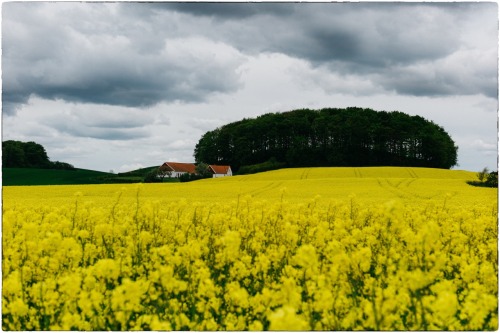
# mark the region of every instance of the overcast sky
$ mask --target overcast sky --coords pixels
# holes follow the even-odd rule
[[[80,168],[119,172],[161,164],[166,161],[194,162],[193,149],[203,133],[230,122],[267,113],[304,108],[343,107],[354,106],[419,115],[444,127],[459,147],[458,169],[477,170],[487,167],[497,170],[498,53],[498,8],[495,2],[446,3],[148,3],[7,2],[3,4],[2,31],[2,140],[34,141],[43,145],[51,159],[70,163]]]

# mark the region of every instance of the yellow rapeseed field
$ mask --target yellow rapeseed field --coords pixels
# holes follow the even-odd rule
[[[406,330],[496,330],[498,326],[497,189],[473,187],[464,182],[476,178],[473,172],[412,168],[305,168],[279,170],[260,174],[175,184],[3,187],[2,258],[2,326],[4,330]]]

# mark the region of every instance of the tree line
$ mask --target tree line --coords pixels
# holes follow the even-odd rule
[[[412,116],[396,111],[390,112],[352,107],[344,109],[336,108],[327,108],[319,110],[302,109],[281,113],[271,113],[250,119],[245,119],[225,125],[203,135],[195,147],[195,160],[211,164],[227,164],[237,171],[241,168],[247,169],[252,166],[275,165],[291,167],[340,166],[408,166],[441,168],[448,169],[457,164],[457,146],[445,130],[436,124],[419,116]]]
[[[57,169],[62,169],[73,170],[74,166],[68,163],[56,161],[54,162],[50,160],[46,152],[45,148],[41,145],[32,141],[24,142],[12,140],[2,142],[2,167],[7,168],[34,168]]]
[[[483,187],[494,187],[494,188],[498,187],[498,171],[492,171],[490,172],[486,166],[482,171],[478,172],[477,175],[478,180],[476,181],[467,181],[467,183],[474,186]]]

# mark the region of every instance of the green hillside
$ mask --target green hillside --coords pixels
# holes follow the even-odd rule
[[[67,170],[49,169],[24,168],[2,168],[2,180],[3,186],[18,185],[58,185],[81,184],[92,184],[101,183],[104,177],[112,175],[111,173],[82,169]]]
[[[28,185],[66,185],[89,184],[129,183],[137,183],[142,182],[146,174],[158,166],[153,166],[116,174],[84,169],[76,169],[70,170],[38,168],[2,168],[2,178],[3,186]]]
[[[153,170],[158,168],[160,166],[150,166],[152,167],[147,167],[134,170],[126,172],[118,173],[119,176],[143,176],[149,172]]]

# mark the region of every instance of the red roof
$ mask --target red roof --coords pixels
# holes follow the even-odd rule
[[[161,166],[163,167],[167,167],[171,170],[169,171],[179,172],[183,172],[195,174],[195,165],[192,163],[186,163],[170,162],[166,162]]]
[[[210,165],[210,167],[214,173],[215,174],[227,174],[230,168],[230,166],[224,165]]]

